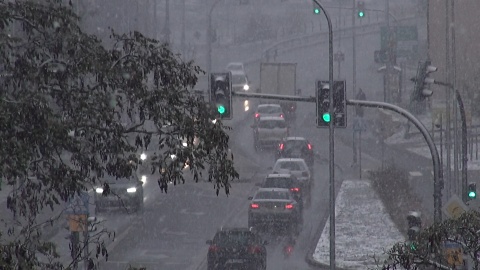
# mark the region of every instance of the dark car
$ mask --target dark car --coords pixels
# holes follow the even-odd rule
[[[296,177],[291,174],[269,174],[265,179],[262,184],[262,188],[284,188],[289,189],[292,193],[294,198],[298,203],[301,210],[303,210],[304,199],[305,195],[303,191],[302,184]]]
[[[221,269],[228,269],[232,266],[240,266],[244,269],[266,269],[267,257],[267,253],[265,245],[268,244],[251,228],[223,228],[217,232],[212,240],[207,240],[206,243],[210,245],[208,251],[207,258],[208,270]]]
[[[314,164],[314,156],[313,147],[311,143],[306,139],[302,137],[285,137],[279,144],[275,156],[276,159],[283,158],[300,158],[304,159],[308,166],[312,168]]]
[[[253,197],[249,197],[250,203],[248,211],[248,227],[263,228],[273,226],[273,229],[277,231],[283,231],[289,234],[291,233],[298,234],[300,228],[302,215],[297,202],[289,189],[281,188],[259,188]]]
[[[117,178],[109,176],[101,181],[109,186],[108,191],[105,185],[99,186],[95,188],[95,200],[96,212],[100,212],[111,207],[129,208],[138,212],[143,210],[144,202],[143,182],[139,180],[136,176],[129,178]]]

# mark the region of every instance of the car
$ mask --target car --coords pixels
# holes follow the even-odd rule
[[[248,211],[248,226],[255,228],[262,228],[266,226],[273,225],[275,229],[285,231],[289,234],[298,234],[302,216],[300,208],[298,204],[290,190],[285,188],[259,188],[253,197],[249,197],[250,203]]]
[[[209,246],[207,257],[207,270],[222,269],[230,269],[231,266],[242,266],[242,269],[266,269],[267,263],[267,251],[265,246],[269,243],[261,238],[259,234],[254,231],[253,228],[223,228],[217,231],[213,239],[205,241]]]
[[[235,91],[247,91],[251,88],[250,87],[249,81],[247,76],[244,72],[240,71],[231,71],[232,81],[232,90]]]
[[[276,116],[265,116],[260,118],[257,122],[250,126],[253,128],[254,146],[256,151],[260,149],[265,146],[271,145],[272,146],[276,146],[283,138],[288,136],[289,128],[284,118]]]
[[[283,174],[268,174],[261,186],[263,188],[285,188],[289,189],[292,193],[294,198],[297,202],[303,212],[304,198],[302,184],[294,175],[287,173]]]
[[[276,174],[283,173],[290,173],[296,177],[301,182],[306,194],[310,194],[312,183],[312,179],[311,175],[310,170],[304,159],[298,158],[281,158],[276,161],[274,167],[273,165],[272,173]]]
[[[261,118],[259,117],[271,116],[275,116],[284,118],[284,114],[282,109],[280,105],[278,104],[261,104],[259,105],[258,105],[257,109],[254,114],[254,122],[259,122],[257,121]]]
[[[307,164],[310,168],[313,168],[314,162],[314,157],[313,146],[308,140],[303,137],[285,137],[279,144],[277,150],[275,154],[275,159],[284,158],[300,158],[304,159]]]
[[[102,179],[103,184],[99,186],[95,187],[94,197],[95,201],[96,212],[100,212],[111,207],[130,208],[138,212],[143,211],[144,203],[144,198],[143,183],[135,175],[129,178],[117,178],[113,176],[108,176]]]

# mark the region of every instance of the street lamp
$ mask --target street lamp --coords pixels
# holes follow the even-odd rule
[[[335,170],[334,165],[334,121],[329,121],[329,158],[330,156],[329,165],[329,190],[330,198],[329,202],[330,206],[330,262],[330,269],[333,270],[335,269],[335,191],[334,174]],[[317,0],[312,0],[323,12],[327,20],[329,35],[329,85],[332,86],[334,85],[333,76],[333,36],[332,25],[331,20],[329,15],[325,9]],[[333,99],[333,91],[329,91],[329,110],[331,116],[334,112]]]

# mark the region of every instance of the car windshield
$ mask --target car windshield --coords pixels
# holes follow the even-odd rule
[[[113,184],[126,184],[130,183],[135,184],[136,182],[137,181],[133,178],[117,178],[113,176],[108,176],[103,178],[106,183]]]
[[[280,188],[291,188],[293,182],[292,180],[288,178],[276,177],[270,177],[265,179],[264,187],[269,188],[275,188],[273,187]]]
[[[281,107],[277,106],[261,106],[263,107],[258,107],[258,112],[260,113],[271,114],[278,113],[282,113],[282,111]]]
[[[276,120],[263,120],[265,121],[260,121],[258,125],[259,128],[271,129],[278,128],[286,128],[286,124],[284,121]]]
[[[265,199],[284,200],[288,200],[289,198],[289,196],[287,192],[281,191],[261,191],[257,193],[254,199]]]
[[[232,78],[232,84],[236,85],[240,84],[244,84],[246,83],[246,79],[245,76],[241,75],[233,75]]]
[[[247,245],[253,242],[254,238],[253,234],[251,232],[247,231],[223,231],[225,232],[220,232],[215,235],[213,242],[217,245],[224,246],[228,246]]]
[[[298,150],[304,150],[306,147],[307,143],[303,140],[289,140],[291,141],[286,141],[284,144],[284,148],[286,152]]]
[[[232,63],[227,66],[227,70],[236,71],[243,71],[243,65],[239,63]]]

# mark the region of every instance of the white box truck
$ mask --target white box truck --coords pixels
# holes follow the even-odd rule
[[[260,63],[260,87],[259,91],[262,93],[281,95],[297,95],[296,82],[296,63]],[[276,103],[280,104],[283,110],[286,115],[287,119],[291,119],[294,117],[296,109],[296,101],[286,101],[262,100],[261,103]]]

